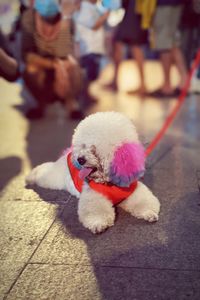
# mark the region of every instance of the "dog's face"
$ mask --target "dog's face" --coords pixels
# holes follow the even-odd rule
[[[104,112],[91,115],[85,119],[80,123],[75,131],[72,142],[72,156],[73,162],[80,170],[80,177],[83,179],[93,180],[97,182],[115,184],[119,186],[128,186],[144,174],[144,165],[145,159],[144,150],[138,139],[138,137],[134,126],[132,122],[122,114],[115,112]]]
[[[87,176],[87,179],[96,181],[97,182],[108,182],[110,181],[109,174],[108,174],[106,166],[104,164],[104,160],[101,159],[99,155],[95,144],[87,145],[84,142],[84,144],[77,145],[73,145],[73,163],[74,163],[76,167],[80,169],[80,177],[84,180]]]

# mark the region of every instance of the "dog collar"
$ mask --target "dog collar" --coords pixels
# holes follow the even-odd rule
[[[115,185],[109,184],[110,185],[99,183],[94,182],[96,181],[91,180],[87,182],[91,189],[92,189],[99,193],[103,194],[107,199],[111,201],[113,205],[117,205],[118,204],[122,201],[127,198],[134,192],[137,187],[137,181],[133,182],[129,187],[120,187]],[[79,172],[80,170],[75,167],[72,162],[71,152],[70,151],[67,155],[67,162],[71,177],[75,187],[81,194],[84,182],[79,176]]]

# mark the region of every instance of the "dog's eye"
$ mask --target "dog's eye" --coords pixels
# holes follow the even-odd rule
[[[86,162],[86,161],[85,157],[81,156],[83,157],[79,157],[77,160],[80,165],[84,165]]]

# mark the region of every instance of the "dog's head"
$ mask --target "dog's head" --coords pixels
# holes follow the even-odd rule
[[[122,114],[115,112],[99,112],[89,116],[79,123],[73,136],[72,143],[72,156],[73,162],[80,170],[80,176],[83,178],[91,179],[97,182],[106,183],[112,183],[116,185],[125,187],[130,185],[134,181],[140,178],[144,174],[145,164],[145,156],[144,149],[140,142],[139,142],[137,133],[132,121]]]

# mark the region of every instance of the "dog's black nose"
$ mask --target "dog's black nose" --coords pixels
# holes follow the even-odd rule
[[[85,157],[80,157],[77,159],[79,164],[82,165],[83,165],[87,162],[86,161]]]

